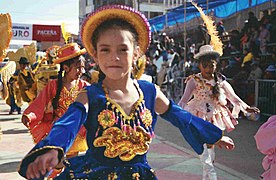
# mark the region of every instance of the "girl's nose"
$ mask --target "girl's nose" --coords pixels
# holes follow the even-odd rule
[[[115,53],[112,53],[112,58],[111,56],[112,60],[116,61],[120,60],[120,59],[117,53],[113,52]]]

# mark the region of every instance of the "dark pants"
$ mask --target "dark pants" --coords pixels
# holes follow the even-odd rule
[[[10,114],[12,114],[12,112],[17,111],[19,113],[21,113],[21,108],[16,105],[15,101],[14,96],[12,96],[10,97],[11,105]]]

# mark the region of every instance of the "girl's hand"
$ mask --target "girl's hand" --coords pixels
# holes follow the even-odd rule
[[[256,107],[250,107],[245,110],[249,113],[260,113],[260,110]]]
[[[48,172],[55,168],[59,162],[58,159],[58,150],[54,149],[52,149],[46,153],[37,157],[34,162],[30,163],[28,166],[26,173],[27,179],[32,179],[37,178],[37,179],[46,174],[46,172]]]
[[[29,130],[29,120],[28,119],[24,114],[21,119],[21,121]]]
[[[220,148],[224,147],[225,149],[229,150],[233,150],[235,147],[233,140],[227,136],[223,136],[220,140],[220,141],[215,144]]]

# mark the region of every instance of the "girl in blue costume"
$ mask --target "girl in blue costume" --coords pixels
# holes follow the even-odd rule
[[[21,162],[19,173],[29,179],[41,178],[62,161],[67,167],[63,173],[54,179],[147,179],[157,179],[153,169],[148,165],[146,157],[151,141],[154,136],[154,129],[157,119],[157,112],[164,119],[169,121],[179,128],[184,137],[198,154],[203,153],[203,144],[217,144],[233,150],[234,146],[231,139],[222,135],[222,131],[212,124],[197,117],[182,109],[173,102],[168,100],[160,90],[153,84],[146,81],[136,80],[131,77],[132,66],[140,56],[146,52],[150,39],[150,30],[148,21],[141,13],[129,7],[118,5],[104,6],[90,15],[83,24],[82,31],[82,41],[89,54],[93,56],[100,69],[99,82],[87,87],[78,95],[76,102],[72,103],[67,111],[54,125],[48,136],[31,150]],[[87,141],[89,148],[85,155],[63,160],[64,155],[71,146],[78,131],[83,124],[87,130]]]

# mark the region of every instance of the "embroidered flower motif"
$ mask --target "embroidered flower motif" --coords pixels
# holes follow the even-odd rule
[[[146,109],[141,115],[141,117],[143,124],[147,127],[151,126],[152,122],[152,116],[150,110]]]
[[[108,110],[103,110],[98,116],[98,121],[101,126],[105,129],[108,127],[112,127],[115,123],[116,121],[115,117],[113,113],[113,111],[106,109]]]
[[[142,127],[138,126],[135,132],[132,127],[128,125],[124,125],[127,127],[125,127],[126,131],[123,131],[117,127],[111,127],[107,129],[103,132],[102,136],[95,139],[93,143],[95,147],[101,147],[106,146],[106,150],[104,151],[104,155],[109,158],[114,158],[118,156],[123,161],[129,161],[133,159],[136,155],[142,155],[146,153],[149,147],[149,143],[151,142],[151,138],[150,136]]]

